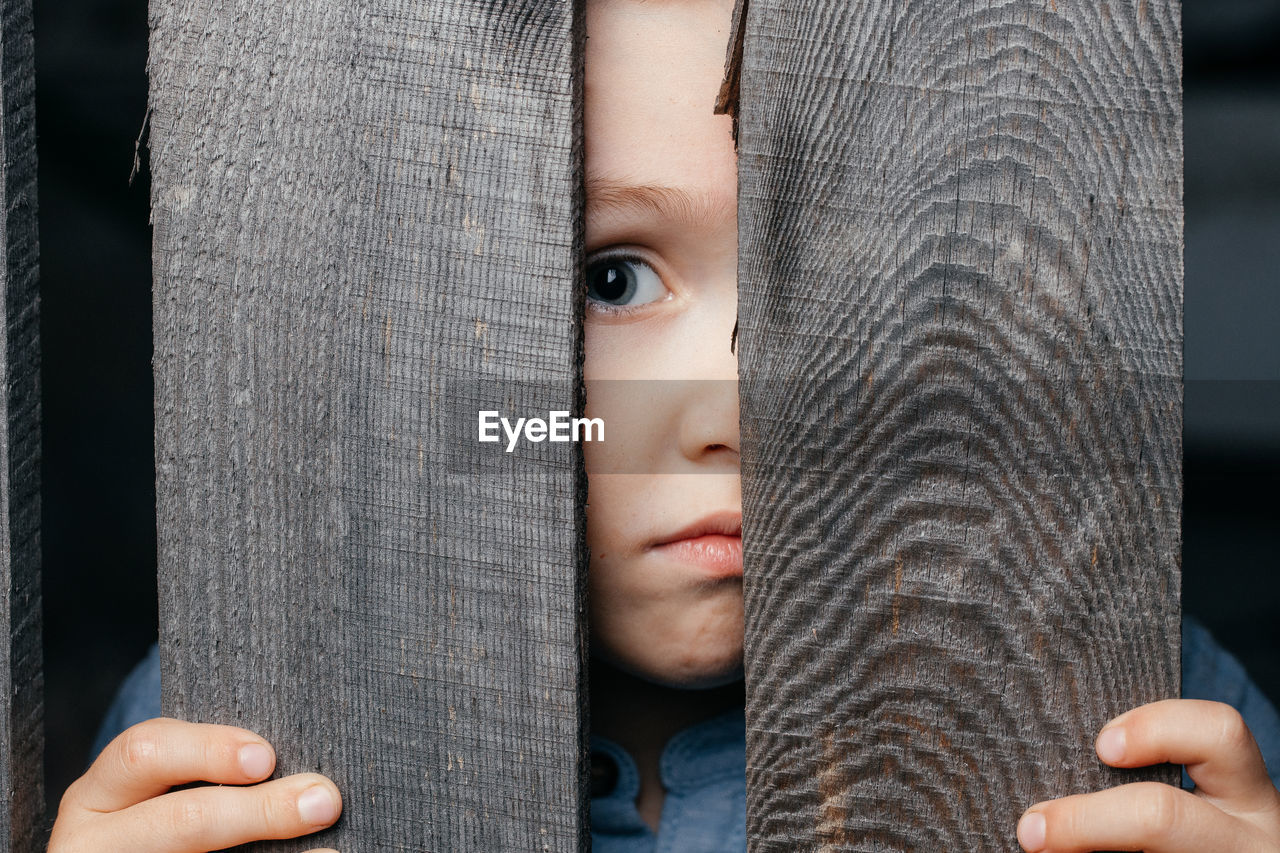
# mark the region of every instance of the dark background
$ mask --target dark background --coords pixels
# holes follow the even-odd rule
[[[146,107],[146,4],[140,0],[35,0],[43,349],[43,528],[49,806],[54,809],[66,785],[82,772],[95,728],[118,683],[156,638],[154,491],[152,443],[148,180],[144,145],[140,175],[128,185]],[[1280,0],[1186,0],[1184,9],[1186,214],[1184,605],[1236,653],[1271,698],[1280,700],[1280,578],[1274,553],[1277,477],[1280,473],[1280,57]]]

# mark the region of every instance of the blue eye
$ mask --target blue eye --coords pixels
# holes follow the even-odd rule
[[[661,278],[651,266],[638,258],[626,257],[604,258],[589,265],[586,272],[588,301],[594,303],[591,307],[607,310],[630,308],[664,299],[670,294]]]

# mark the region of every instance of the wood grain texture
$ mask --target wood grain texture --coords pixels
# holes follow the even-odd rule
[[[988,3],[868,0],[751,0],[740,94],[740,307],[748,694],[748,823],[752,851],[1018,850],[1013,831],[1021,810],[1038,800],[1145,777],[1177,781],[1171,768],[1139,774],[1106,771],[1093,756],[1093,737],[1106,719],[1140,703],[1178,695],[1181,478],[1182,205],[1179,5],[1171,0],[1064,0]]]
[[[0,851],[35,853],[44,848],[43,678],[41,644],[40,526],[40,373],[34,52],[30,0],[0,0],[0,153],[3,164],[0,288],[4,298],[4,322],[0,326],[0,376],[4,380],[3,416],[0,420],[0,562],[5,579],[0,591]]]
[[[532,445],[518,464],[493,464],[494,446],[476,442],[476,410],[518,381],[528,408],[581,410],[581,8],[569,0],[504,3],[384,0],[151,0],[151,58],[156,444],[164,708],[178,717],[242,725],[266,736],[279,751],[278,775],[315,770],[331,776],[345,795],[345,813],[337,829],[308,839],[261,846],[270,850],[451,851],[576,851],[587,847],[583,600],[585,479],[577,445]]]

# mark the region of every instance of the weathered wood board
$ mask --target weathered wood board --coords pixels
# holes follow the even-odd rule
[[[34,52],[30,0],[0,1],[0,152],[3,168],[0,291],[4,298],[4,322],[0,326],[0,373],[5,391],[0,429],[3,463],[0,467],[0,561],[5,579],[0,596],[0,851],[35,853],[44,847],[43,684],[41,644],[40,527],[40,373]]]
[[[1022,810],[1039,800],[1132,780],[1097,763],[1092,740],[1105,720],[1139,703],[1178,695],[1182,396],[1182,187],[1180,9],[1175,0],[1067,0],[981,4],[927,0],[750,0],[740,85],[740,331],[747,629],[748,821],[752,850],[1018,850],[1013,829]],[[1176,782],[1175,770],[1140,774]]]
[[[476,411],[495,401],[535,410],[581,409],[581,8],[569,0],[506,3],[290,0],[151,0],[151,148],[153,184],[156,450],[164,705],[167,714],[253,728],[277,746],[280,774],[312,770],[330,775],[344,793],[345,811],[338,828],[309,839],[262,846],[271,850],[574,851],[586,848],[584,685],[584,479],[578,445],[532,445],[514,465],[476,438]]]

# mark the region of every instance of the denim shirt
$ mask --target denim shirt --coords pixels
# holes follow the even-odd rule
[[[680,731],[667,743],[660,757],[660,775],[666,793],[657,834],[642,820],[634,803],[639,790],[639,775],[633,759],[617,743],[597,735],[591,738],[592,760],[612,763],[617,775],[611,788],[591,798],[591,827],[594,852],[601,853],[742,853],[746,850],[745,809],[745,726],[743,709],[735,709]],[[1182,697],[1225,702],[1240,711],[1257,740],[1273,782],[1280,786],[1280,714],[1247,676],[1241,664],[1215,642],[1206,629],[1189,617],[1183,621],[1182,670]],[[160,677],[158,651],[155,646],[124,682],[101,727],[94,748],[94,756],[117,734],[136,722],[160,715]],[[1184,770],[1184,786],[1191,787]]]
[[[678,732],[668,742],[660,756],[659,771],[665,794],[657,836],[641,818],[635,804],[640,785],[637,767],[629,754],[613,741],[594,734],[591,740],[593,760],[612,761],[618,771],[612,791],[591,798],[592,850],[604,853],[716,853],[746,850],[745,807],[746,802],[745,731],[744,709],[737,708]]]

